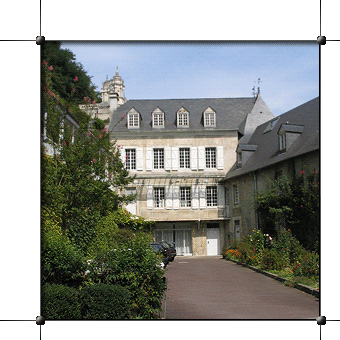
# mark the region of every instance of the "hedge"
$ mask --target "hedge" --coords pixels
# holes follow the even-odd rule
[[[89,320],[122,319],[128,319],[131,305],[130,298],[130,294],[127,288],[117,285],[98,283],[100,284],[88,285],[81,289],[80,294],[82,309],[82,318]]]
[[[57,284],[46,284],[42,286],[41,298],[42,314],[46,320],[77,320],[81,319],[81,308],[79,296],[79,291],[75,288]]]

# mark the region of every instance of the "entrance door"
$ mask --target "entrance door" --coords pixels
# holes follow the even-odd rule
[[[209,256],[215,255],[219,255],[220,251],[220,229],[218,228],[207,228],[207,255]]]
[[[192,239],[191,230],[175,230],[175,244],[177,255],[191,255],[192,253]]]

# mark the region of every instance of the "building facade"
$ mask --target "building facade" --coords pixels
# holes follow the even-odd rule
[[[275,118],[258,92],[255,97],[243,98],[220,98],[141,100],[126,100],[124,92],[124,83],[118,72],[118,67],[115,76],[110,80],[104,82],[102,88],[103,103],[83,107],[90,113],[104,120],[110,134],[110,138],[119,148],[122,161],[126,169],[136,178],[125,190],[126,195],[135,194],[137,199],[126,206],[130,212],[155,222],[154,237],[156,241],[165,240],[174,244],[179,255],[217,255],[221,253],[222,247],[258,228],[259,224],[254,198],[255,194],[267,188],[271,180],[285,174],[310,170],[319,172],[319,99],[317,98]]]
[[[110,104],[110,96],[114,98],[113,91],[109,93],[105,82],[102,89],[103,102],[98,107],[99,116],[102,108],[110,108],[110,121],[108,127],[111,140],[116,142],[120,150],[122,160],[125,167],[136,179],[125,189],[127,194],[135,194],[137,199],[126,207],[130,212],[155,221],[154,240],[164,240],[175,243],[178,255],[219,255],[227,241],[229,226],[226,208],[226,195],[223,180],[236,161],[236,150],[240,136],[247,136],[252,133],[257,125],[275,117],[260,96],[245,98],[219,98],[148,100],[129,100],[116,107]],[[116,97],[123,96],[120,91]]]
[[[282,176],[312,172],[320,172],[319,125],[319,98],[315,98],[257,127],[255,131],[246,142],[241,138],[236,149],[237,161],[227,174],[224,181],[226,193],[226,208],[228,212],[229,224],[227,235],[228,242],[238,239],[256,229],[264,226],[259,226],[260,222],[256,212],[254,196],[270,186],[270,182]],[[273,230],[265,231],[275,233],[281,226],[276,225]]]

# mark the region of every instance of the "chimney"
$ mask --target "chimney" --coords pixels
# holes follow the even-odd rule
[[[112,112],[116,110],[118,106],[118,94],[114,92],[111,90],[109,93],[109,98],[110,112]]]

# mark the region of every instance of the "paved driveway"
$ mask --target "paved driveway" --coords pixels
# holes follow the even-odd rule
[[[311,295],[290,287],[285,286],[281,283],[270,278],[231,262],[225,260],[220,257],[183,257],[177,256],[174,261],[168,265],[165,273],[168,283],[168,288],[163,310],[165,319],[288,319],[316,319],[319,315],[319,300]]]

